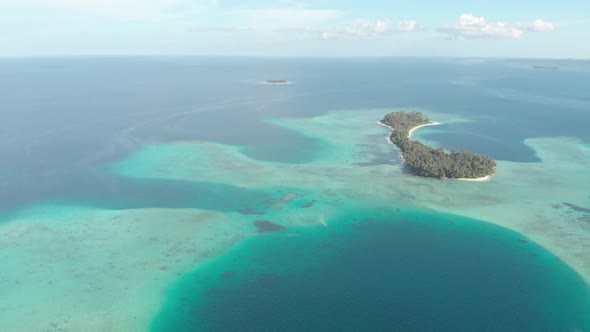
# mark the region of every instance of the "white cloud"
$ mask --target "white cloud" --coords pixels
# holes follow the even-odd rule
[[[422,29],[415,20],[405,20],[398,23],[398,24],[396,28],[398,32],[411,32],[415,31],[420,30]]]
[[[395,33],[412,32],[419,31],[423,29],[415,20],[405,20],[394,25],[388,20],[377,20],[373,21],[367,20],[362,20],[348,27],[336,29],[313,31],[306,31],[320,34],[320,38],[325,40],[332,39],[370,39]]]
[[[439,28],[438,31],[455,38],[466,39],[520,39],[525,35],[525,31],[530,32],[547,32],[555,30],[555,26],[551,23],[539,19],[529,23],[488,22],[484,17],[477,17],[471,14],[462,14],[459,19],[459,22],[451,25],[446,25]]]
[[[462,14],[458,23],[451,25],[446,25],[438,29],[439,31],[456,38],[475,39],[481,38],[498,39],[517,39],[523,36],[524,32],[515,25],[502,22],[488,22],[482,17],[477,17],[470,14]]]
[[[528,31],[533,32],[550,32],[555,31],[555,27],[552,23],[544,21],[540,19],[538,19],[527,25],[525,25],[525,29]]]

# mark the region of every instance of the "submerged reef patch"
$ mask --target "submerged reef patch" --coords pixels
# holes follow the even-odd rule
[[[258,228],[258,233],[271,233],[280,231],[288,229],[286,227],[279,225],[267,220],[256,220],[258,221],[254,221],[254,225]]]

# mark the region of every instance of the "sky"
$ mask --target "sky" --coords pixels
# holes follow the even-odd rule
[[[314,0],[44,0],[0,0],[0,56],[126,55],[335,56],[466,56],[489,57],[579,58],[590,58],[590,0]]]

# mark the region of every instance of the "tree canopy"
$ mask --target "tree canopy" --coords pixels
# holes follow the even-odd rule
[[[411,140],[409,136],[410,129],[420,125],[431,123],[429,119],[421,113],[417,112],[395,112],[386,115],[381,122],[386,125],[390,126],[393,130],[389,139],[401,149],[404,162],[404,167],[411,173],[419,176],[443,179],[464,178],[478,178],[487,176],[495,173],[496,162],[494,160],[484,156],[469,152],[452,149],[450,153],[446,152],[443,148],[433,148],[416,141]]]

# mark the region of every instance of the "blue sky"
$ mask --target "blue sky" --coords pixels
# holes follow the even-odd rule
[[[254,0],[250,1],[210,0],[0,0],[0,56],[63,55],[225,55],[331,56],[336,55],[403,56],[462,56],[590,58],[590,0],[585,0],[436,0],[378,0],[374,1],[332,0],[301,1],[297,0]]]

